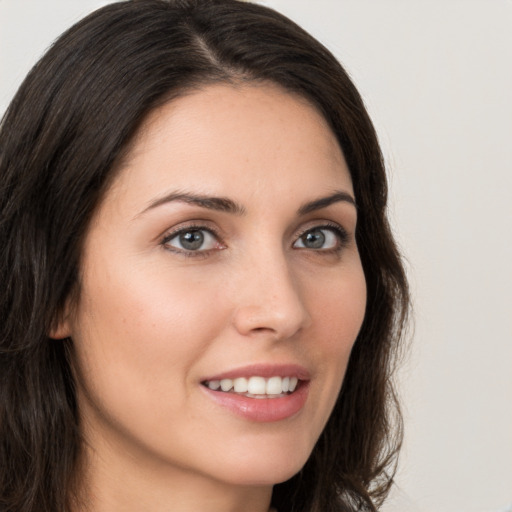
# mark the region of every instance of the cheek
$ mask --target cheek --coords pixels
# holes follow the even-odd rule
[[[86,275],[84,281],[88,285],[83,289],[75,327],[73,328],[79,363],[94,367],[95,373],[115,372],[126,381],[142,378],[164,371],[167,379],[179,373],[170,371],[173,367],[186,367],[192,364],[205,345],[219,331],[222,320],[218,310],[212,311],[212,304],[217,304],[218,287],[212,283],[205,285],[174,273],[172,280],[163,272],[156,272],[150,264],[143,268],[134,266],[129,269],[117,268],[113,271]]]
[[[317,363],[318,371],[322,376],[322,389],[318,390],[318,395],[315,400],[318,411],[322,411],[321,428],[324,426],[340,392],[350,355],[364,318],[366,306],[366,284],[364,274],[360,265],[357,260],[349,272],[339,273],[324,282],[324,286],[312,287],[309,295],[310,305],[310,311],[314,312],[313,324],[315,333],[310,345],[310,355]]]
[[[325,340],[326,348],[331,352],[343,354],[350,351],[361,327],[364,318],[366,306],[366,283],[363,270],[358,260],[350,270],[326,281],[324,287],[311,288],[312,305],[311,309],[316,312],[315,323],[322,332],[321,339]]]
[[[76,359],[77,381],[84,418],[115,429],[127,427],[140,439],[169,425],[169,414],[187,418],[187,395],[193,376],[191,370],[222,328],[221,306],[216,298],[218,286],[175,273],[171,281],[164,272],[155,272],[151,265],[144,268],[132,267],[130,273],[122,272],[120,268],[110,272],[104,271],[87,277],[73,331]]]

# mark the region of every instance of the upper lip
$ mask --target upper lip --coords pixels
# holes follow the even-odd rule
[[[253,364],[228,370],[202,379],[202,382],[226,379],[233,379],[243,377],[247,377],[258,376],[268,378],[276,376],[287,377],[296,377],[300,380],[310,380],[310,372],[303,366],[296,364]]]

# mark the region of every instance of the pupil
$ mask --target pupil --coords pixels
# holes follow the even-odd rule
[[[321,230],[315,230],[307,233],[303,238],[303,242],[306,247],[315,249],[322,248],[325,242],[325,236]]]
[[[181,244],[184,249],[190,250],[194,250],[199,249],[202,245],[204,241],[204,236],[202,232],[198,230],[199,231],[191,231],[181,234],[179,238]]]

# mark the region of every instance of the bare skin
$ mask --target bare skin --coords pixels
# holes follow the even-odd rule
[[[293,477],[306,461],[329,416],[339,392],[352,346],[362,323],[366,300],[365,280],[354,235],[357,217],[350,174],[336,139],[320,114],[309,103],[270,84],[238,86],[212,85],[167,104],[151,114],[138,135],[124,166],[98,209],[86,237],[81,274],[81,295],[77,306],[55,330],[54,337],[72,336],[75,345],[79,401],[87,446],[84,485],[89,510],[96,512],[167,511],[268,512],[273,485]],[[294,394],[287,391],[276,397],[245,398],[240,411],[225,405],[221,390],[211,391],[208,379],[236,372],[249,377],[273,370],[284,379],[298,373],[303,402],[288,398]],[[243,407],[252,400],[267,400],[252,416]]]

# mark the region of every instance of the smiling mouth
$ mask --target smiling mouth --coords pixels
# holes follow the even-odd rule
[[[284,376],[286,377],[276,376],[266,378],[259,376],[253,376],[248,378],[241,377],[233,379],[212,380],[202,382],[202,384],[212,390],[227,393],[237,394],[251,398],[261,399],[278,398],[290,395],[296,390],[301,381],[296,377]]]

